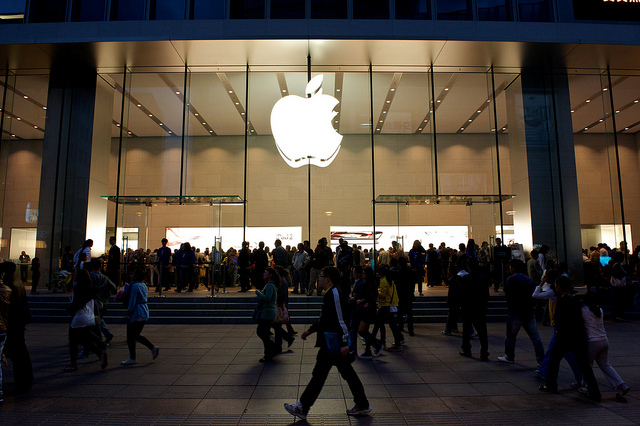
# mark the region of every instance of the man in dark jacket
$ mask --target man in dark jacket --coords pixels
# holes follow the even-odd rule
[[[286,411],[293,415],[302,419],[306,419],[309,410],[318,397],[331,369],[335,365],[343,378],[348,384],[356,405],[346,413],[353,416],[367,414],[372,410],[361,382],[351,363],[353,358],[350,353],[349,342],[348,315],[349,311],[346,298],[337,288],[340,278],[340,271],[332,266],[322,268],[318,281],[319,289],[326,291],[323,300],[322,312],[319,320],[300,336],[304,341],[311,333],[317,333],[317,340],[315,346],[319,348],[311,380],[301,396],[300,401],[293,404],[284,404]],[[340,354],[331,354],[325,333],[336,333],[340,346]]]
[[[475,328],[481,347],[480,359],[487,362],[489,354],[486,317],[489,297],[490,280],[480,273],[479,263],[476,258],[468,258],[467,263],[469,273],[462,278],[461,290],[461,303],[463,323],[463,340],[460,355],[467,357],[471,357],[471,346],[470,341],[473,330]]]
[[[515,352],[516,338],[520,328],[524,328],[530,339],[533,345],[538,365],[541,364],[544,358],[544,349],[537,328],[534,312],[535,303],[532,296],[535,286],[532,280],[525,274],[527,266],[519,259],[511,259],[510,266],[512,274],[505,282],[504,289],[508,309],[505,344],[505,355],[497,358],[501,362],[510,363],[514,363],[515,359]]]

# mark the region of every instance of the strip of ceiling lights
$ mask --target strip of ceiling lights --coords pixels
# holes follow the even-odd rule
[[[463,133],[466,128],[472,124],[474,120],[476,120],[481,113],[491,105],[491,99],[488,99],[480,105],[468,118],[460,127],[456,133],[458,134]],[[496,88],[494,95],[494,99],[497,99],[499,95],[503,93],[519,75],[511,75],[506,79]],[[499,129],[499,132],[505,132],[509,126],[505,125]],[[492,128],[492,133],[497,129]]]
[[[23,99],[44,110],[47,110],[47,106],[36,100],[32,98],[25,93],[21,91],[16,89],[12,86],[7,84],[3,81],[0,81],[0,86],[4,87]],[[9,119],[15,119],[34,128],[35,129],[44,133],[44,127],[41,127],[29,121],[10,112],[6,111],[5,110],[4,115]],[[24,139],[16,134],[16,133],[3,130],[3,134],[4,133],[11,137],[9,138]],[[0,108],[0,112],[2,112],[2,108]]]
[[[431,119],[431,117],[434,113],[439,107],[446,97],[457,80],[460,75],[453,73],[450,77],[445,86],[437,96],[434,103],[433,109],[430,109],[425,116],[414,133],[419,134],[423,132],[426,128]]]
[[[208,122],[200,113],[190,101],[187,105],[189,113],[193,115],[195,118],[204,128],[211,136],[216,136],[216,134],[212,127],[208,123]],[[172,91],[177,96],[181,103],[185,102],[184,94],[182,92],[180,88],[176,87],[166,74],[160,74],[159,76]]]
[[[249,135],[258,135],[251,121],[247,120],[246,112],[235,91],[228,79],[225,73],[216,73],[218,77],[234,105],[236,109],[240,115],[242,120],[246,123],[246,130]]]

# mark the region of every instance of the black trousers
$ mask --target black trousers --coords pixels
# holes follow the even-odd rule
[[[102,340],[97,326],[90,326],[86,327],[74,328],[69,327],[69,338],[70,360],[71,365],[77,365],[78,345],[81,344],[85,351],[90,351],[94,353],[100,358],[102,352],[106,350],[106,345]]]
[[[462,312],[463,322],[463,340],[461,348],[463,352],[470,353],[471,351],[471,344],[470,342],[474,327],[481,346],[481,355],[488,355],[488,338],[487,333],[486,310],[482,309],[467,311],[463,308]]]
[[[413,300],[402,300],[399,304],[399,309],[398,324],[401,331],[404,327],[404,318],[406,314],[407,330],[411,335],[414,331],[413,304]]]
[[[458,322],[461,312],[460,306],[456,304],[450,304],[449,307],[447,322],[445,327],[445,331],[451,332],[458,331]]]
[[[272,320],[263,320],[259,320],[256,333],[263,343],[264,351],[264,358],[271,359],[276,353],[276,344],[271,340],[270,335],[270,331],[273,325]],[[282,330],[280,327],[280,333]]]
[[[30,389],[34,379],[32,364],[25,340],[25,330],[24,326],[10,326],[7,334],[7,338],[4,351],[7,357],[13,361],[13,370],[16,387],[18,391],[22,391]]]
[[[300,398],[304,410],[306,411],[310,409],[317,399],[321,391],[330,371],[333,366],[332,359],[328,351],[325,347],[321,347],[318,352],[315,365],[312,373],[312,377],[306,388]],[[335,364],[341,376],[347,383],[354,398],[354,402],[361,408],[365,408],[369,407],[369,402],[366,396],[363,385],[349,360],[344,357]]]
[[[596,378],[590,365],[588,359],[586,342],[576,341],[565,336],[560,336],[556,335],[554,345],[551,350],[547,375],[545,385],[552,390],[557,390],[558,386],[557,381],[559,370],[559,366],[561,361],[568,352],[572,352],[589,390],[589,395],[598,398],[601,396]]]
[[[154,346],[147,338],[141,335],[143,328],[147,321],[135,321],[127,324],[127,343],[129,351],[129,356],[131,360],[136,360],[136,342],[139,342],[151,350]]]

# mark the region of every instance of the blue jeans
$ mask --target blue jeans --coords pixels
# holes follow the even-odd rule
[[[306,292],[306,273],[305,269],[294,269],[293,274],[293,285],[294,291],[302,293]]]
[[[505,354],[509,360],[515,360],[515,348],[517,335],[521,327],[525,330],[533,344],[538,364],[542,364],[545,355],[543,345],[540,338],[534,316],[527,320],[523,320],[519,315],[508,314],[507,321],[505,344]]]
[[[0,360],[2,357],[2,355],[7,336],[7,334],[5,333],[0,333]],[[0,366],[0,396],[4,395],[3,394],[2,382],[3,380],[2,373],[2,369]]]
[[[574,375],[575,381],[582,384],[583,378],[582,373],[574,356],[572,352],[567,352],[564,356],[564,358],[568,363]],[[540,374],[545,377],[547,377],[550,358],[552,349],[555,344],[555,327],[554,329],[554,333],[549,343],[549,346],[546,353],[543,361],[539,370]]]

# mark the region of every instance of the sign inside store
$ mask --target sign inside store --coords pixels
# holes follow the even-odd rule
[[[640,0],[573,0],[574,14],[576,20],[622,21],[640,21]]]
[[[321,74],[311,79],[306,86],[306,98],[293,95],[283,96],[274,106],[271,113],[271,126],[277,149],[285,162],[294,169],[307,165],[314,165],[320,167],[326,167],[332,163],[340,149],[342,137],[333,127],[333,121],[338,112],[332,111],[339,102],[334,96],[322,94],[323,75]]]

